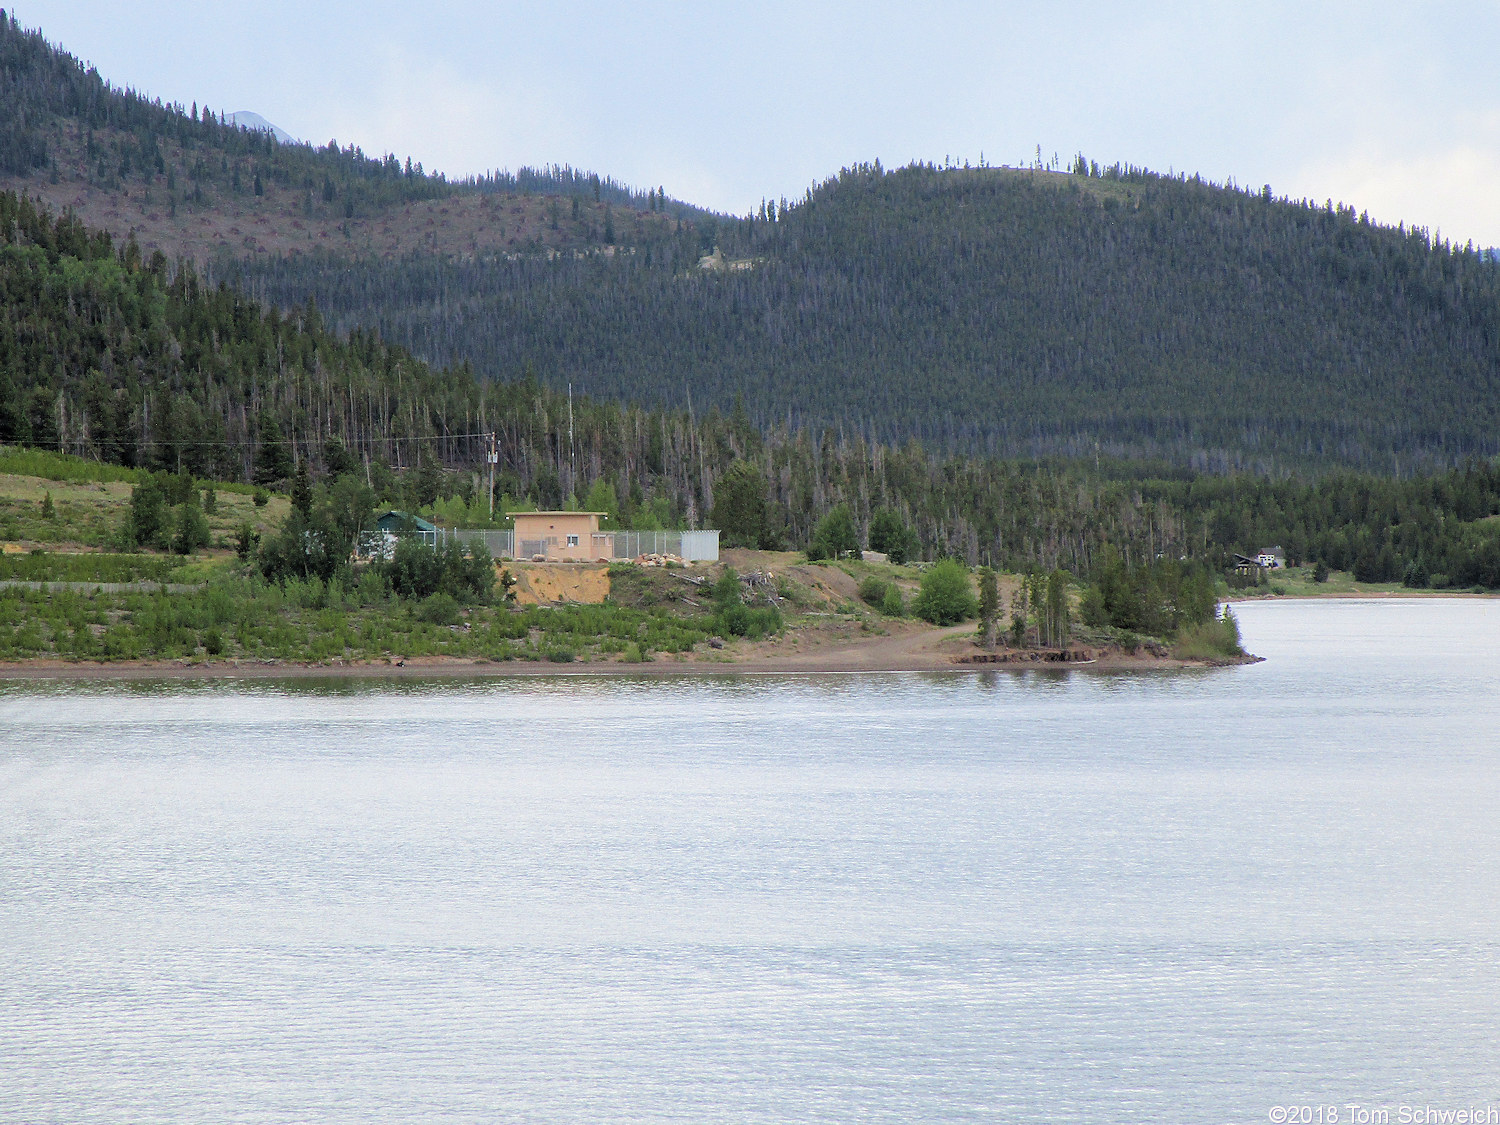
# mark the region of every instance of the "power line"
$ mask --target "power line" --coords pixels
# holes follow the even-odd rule
[[[318,439],[306,438],[291,438],[255,440],[172,439],[90,438],[88,445],[145,445],[179,447],[208,446],[226,448],[249,448],[272,445],[287,445],[292,446],[314,444]],[[397,442],[436,442],[469,439],[489,439],[493,434],[486,432],[438,435],[389,436],[362,439],[356,444],[370,444]],[[47,441],[32,441],[26,444],[55,446],[61,451],[65,451],[65,446],[78,443],[54,439]]]

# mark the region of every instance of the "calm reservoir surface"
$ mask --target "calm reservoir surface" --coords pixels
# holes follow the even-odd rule
[[[1288,1105],[1386,1108],[1500,1107],[1500,601],[1254,603],[1237,607],[1248,646],[1269,661],[1231,670],[1125,675],[1063,673],[403,682],[0,684],[0,1122],[931,1121],[1258,1122]]]

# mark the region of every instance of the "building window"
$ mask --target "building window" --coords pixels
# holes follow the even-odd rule
[[[579,535],[568,535],[566,538],[566,547],[577,547],[579,544]]]

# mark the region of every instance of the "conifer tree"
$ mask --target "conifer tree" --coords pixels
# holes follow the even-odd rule
[[[996,647],[998,617],[1000,609],[1000,603],[997,576],[991,567],[985,567],[980,570],[979,593],[980,640],[985,649],[992,650]]]

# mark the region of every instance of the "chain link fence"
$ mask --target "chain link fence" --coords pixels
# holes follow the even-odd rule
[[[690,561],[717,562],[719,558],[719,532],[715,530],[693,531],[616,531],[595,533],[594,540],[600,556],[624,560],[633,559],[646,555],[671,555]],[[482,541],[494,558],[517,558],[514,530],[456,529],[444,533],[445,538],[449,535],[466,545]],[[521,544],[521,557],[526,558],[546,553],[545,541],[541,544],[526,541]]]

